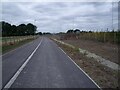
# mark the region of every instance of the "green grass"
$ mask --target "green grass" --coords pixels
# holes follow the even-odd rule
[[[12,45],[10,45],[2,46],[2,54],[4,54],[8,52],[21,46],[25,44],[34,40],[35,39],[27,39],[29,40],[24,40]]]

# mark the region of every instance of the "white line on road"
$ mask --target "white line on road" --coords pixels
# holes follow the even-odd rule
[[[37,50],[41,44],[43,39],[42,39],[38,45],[35,49],[30,55],[24,63],[14,75],[10,80],[5,86],[4,88],[10,88],[11,86],[17,78],[18,76],[24,68],[31,58]]]
[[[99,87],[101,86],[98,86],[94,80],[83,70],[81,69],[83,68],[81,68],[69,57],[64,51],[64,50],[59,47],[59,48],[63,53],[67,55],[70,60],[82,71],[92,82],[100,89],[103,90]]]

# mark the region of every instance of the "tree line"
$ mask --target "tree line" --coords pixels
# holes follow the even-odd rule
[[[72,30],[74,29],[67,30],[67,32],[66,33],[62,35],[61,39],[82,39],[93,40],[103,42],[118,43],[120,43],[120,30],[115,30],[109,31],[108,28],[104,31],[82,31],[78,29]]]
[[[37,30],[37,27],[31,23],[26,24],[28,25],[24,24],[21,24],[17,26],[15,25],[11,25],[10,23],[3,21],[1,22],[0,23],[1,27],[2,25],[2,35],[3,37],[8,36],[20,36],[31,35],[35,35]]]

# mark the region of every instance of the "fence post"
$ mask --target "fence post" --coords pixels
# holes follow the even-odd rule
[[[104,32],[104,43],[106,40],[106,34],[104,30],[103,34]]]

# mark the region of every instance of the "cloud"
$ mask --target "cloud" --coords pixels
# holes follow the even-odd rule
[[[108,2],[42,2],[20,2],[6,2],[2,3],[2,16],[4,17],[1,19],[9,22],[13,24],[18,24],[16,25],[23,23],[31,23],[35,24],[38,28],[39,31],[46,32],[52,32],[54,33],[64,31],[62,32],[69,30],[67,29],[79,28],[80,30],[84,29],[85,30],[102,30],[100,29],[106,30],[106,28],[112,29],[111,28],[113,23],[114,28],[118,29],[117,28],[118,14],[117,7],[117,3],[114,3],[113,6],[113,10],[112,7],[112,3]],[[114,22],[112,23],[112,13],[113,15],[113,20]]]

